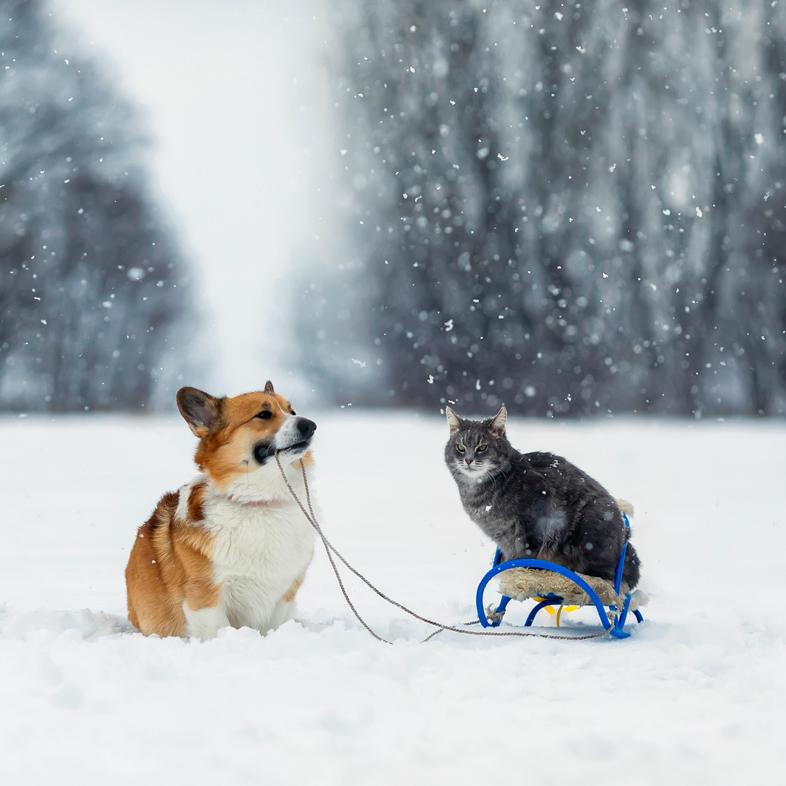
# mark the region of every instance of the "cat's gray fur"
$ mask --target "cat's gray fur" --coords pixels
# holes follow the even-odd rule
[[[508,441],[505,430],[507,414],[504,405],[493,419],[474,421],[460,418],[448,407],[447,414],[451,433],[445,449],[446,463],[457,484],[464,509],[470,517],[500,548],[504,560],[528,557],[550,560],[578,572],[613,580],[621,549],[629,534],[616,501],[603,486],[567,460],[550,453],[519,453]],[[634,547],[628,544],[623,579],[631,589],[638,583],[640,563]]]

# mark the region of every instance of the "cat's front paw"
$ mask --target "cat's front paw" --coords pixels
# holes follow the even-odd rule
[[[497,606],[493,602],[486,607],[485,611],[487,619],[490,625],[495,626],[499,625],[502,621],[504,616],[504,611],[497,611]]]

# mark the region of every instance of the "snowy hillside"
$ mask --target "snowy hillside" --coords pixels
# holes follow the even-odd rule
[[[456,784],[518,780],[525,783],[745,783],[783,779],[782,709],[786,700],[786,627],[781,607],[786,588],[786,533],[781,492],[786,471],[786,424],[597,421],[590,425],[513,420],[510,439],[521,449],[548,449],[566,455],[638,507],[633,532],[651,599],[647,622],[627,641],[489,640],[445,634],[426,646],[417,641],[430,632],[351,584],[372,625],[397,642],[390,648],[375,642],[352,620],[319,551],[299,598],[301,618],[264,639],[249,630],[229,630],[211,643],[147,639],[129,630],[124,614],[123,570],[136,525],[148,516],[159,495],[190,478],[192,438],[179,420],[73,418],[0,420],[4,506],[0,522],[0,781],[7,784],[73,783]],[[397,598],[436,618],[452,622],[471,618],[474,586],[491,559],[491,546],[465,517],[441,458],[446,426],[436,419],[345,412],[318,417],[315,481],[326,531],[351,560]],[[512,605],[508,620],[520,622],[523,608]]]

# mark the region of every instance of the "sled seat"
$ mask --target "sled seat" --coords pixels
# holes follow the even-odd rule
[[[500,551],[496,550],[492,567],[479,582],[476,592],[476,607],[480,624],[484,627],[495,627],[501,624],[507,606],[511,600],[523,601],[532,600],[536,601],[525,622],[525,627],[530,627],[541,609],[553,606],[593,606],[596,610],[601,624],[612,637],[622,639],[631,636],[624,628],[629,612],[639,623],[643,622],[643,616],[638,608],[640,596],[638,592],[632,594],[622,578],[627,546],[626,540],[617,563],[614,582],[602,578],[574,572],[559,564],[537,559],[516,559],[503,562]],[[489,581],[499,575],[499,588],[502,598],[495,610],[492,606],[487,610],[484,605],[484,592]],[[630,528],[628,516],[622,513],[626,528]]]
[[[562,575],[547,570],[534,568],[513,568],[500,574],[498,589],[501,594],[517,601],[523,601],[535,598],[540,599],[550,596],[560,597],[565,605],[587,606],[594,604],[589,595],[570,579]],[[613,583],[604,579],[580,573],[575,573],[589,585],[605,606],[621,606],[628,591],[627,584],[622,585],[620,594],[615,592]]]

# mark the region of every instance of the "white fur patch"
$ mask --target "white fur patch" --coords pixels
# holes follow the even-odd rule
[[[303,440],[303,436],[297,428],[298,417],[287,415],[283,422],[276,433],[275,440],[276,448],[280,450],[284,449]]]
[[[175,513],[175,517],[186,524],[189,520],[188,515],[188,504],[191,491],[195,485],[206,482],[204,476],[198,475],[191,482],[180,487],[178,491],[178,504]]]
[[[302,577],[313,555],[314,545],[314,531],[298,506],[292,500],[275,462],[268,462],[234,483],[225,494],[220,494],[207,487],[203,504],[204,519],[200,524],[214,536],[213,561],[214,580],[221,588],[221,601],[227,624],[237,627],[249,626],[265,633],[294,616],[294,603],[282,601],[284,596],[296,580]],[[305,500],[305,491],[299,465],[284,465],[287,477],[300,498]],[[188,495],[185,489],[180,500]]]
[[[176,517],[188,524],[188,500],[193,487],[200,483],[206,484],[202,510],[204,519],[194,525],[203,527],[213,535],[213,580],[220,588],[220,605],[215,608],[192,611],[184,604],[188,635],[203,639],[214,637],[221,627],[252,627],[264,633],[282,624],[294,615],[295,603],[282,600],[295,581],[302,578],[313,555],[315,534],[312,527],[291,497],[275,461],[271,460],[263,466],[249,465],[249,471],[231,483],[223,493],[216,492],[205,475],[200,475],[180,489]],[[282,465],[289,481],[299,498],[305,502],[305,489],[299,463],[292,456],[282,457]]]
[[[288,604],[281,601],[295,580],[303,575],[313,555],[315,533],[295,503],[275,507],[240,505],[220,497],[208,497],[204,504],[205,518],[204,525],[214,536],[213,568],[215,582],[221,586],[221,595],[229,622],[235,627],[248,626],[265,632],[287,620]]]
[[[222,627],[226,627],[229,623],[223,604],[216,607],[205,608],[195,611],[191,610],[184,600],[183,609],[187,625],[187,636],[204,640],[213,638]]]
[[[245,502],[270,501],[292,501],[274,458],[270,457],[263,466],[251,461],[246,466],[246,471],[241,473],[225,488],[223,493],[233,500]],[[301,498],[305,498],[302,476],[298,460],[301,456],[287,452],[279,456],[288,480]]]
[[[458,465],[459,470],[463,476],[477,483],[483,482],[486,478],[489,471],[486,466],[478,467],[474,464],[469,467],[462,461]]]

